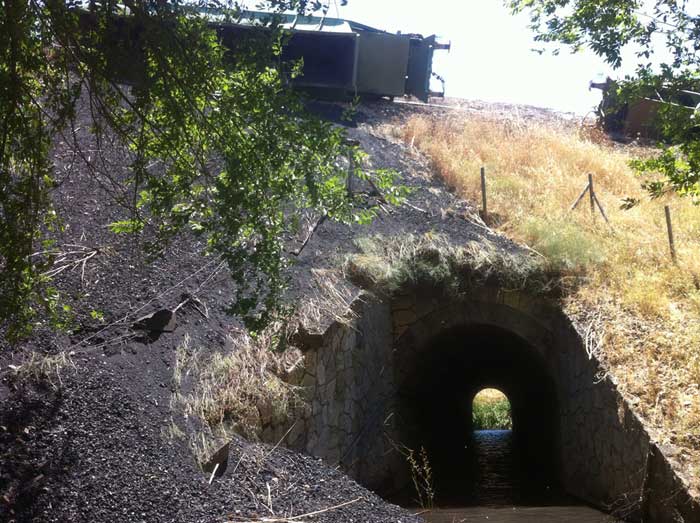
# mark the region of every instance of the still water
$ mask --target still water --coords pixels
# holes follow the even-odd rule
[[[564,494],[535,473],[531,464],[527,465],[523,462],[524,457],[519,455],[511,431],[487,430],[475,431],[466,448],[468,457],[464,465],[467,472],[460,478],[454,476],[447,482],[437,486],[437,490],[449,494],[436,501],[439,507],[446,507],[428,511],[415,510],[429,523],[461,523],[486,521],[498,523],[525,522],[610,523],[616,520],[603,513],[577,502]]]
[[[607,523],[616,521],[609,516],[584,506],[548,506],[546,507],[523,507],[485,508],[473,507],[469,508],[441,509],[423,513],[418,512],[427,523],[469,523],[473,522],[506,523]]]

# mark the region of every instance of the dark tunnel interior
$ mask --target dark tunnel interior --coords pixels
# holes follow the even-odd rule
[[[404,443],[414,449],[425,448],[428,454],[435,492],[435,501],[442,505],[464,505],[555,504],[559,495],[559,476],[558,407],[554,383],[540,354],[525,341],[509,331],[485,325],[477,325],[445,331],[415,355],[415,361],[401,367],[409,370],[399,380],[399,405],[400,433]],[[476,394],[485,388],[497,388],[508,397],[512,409],[513,431],[475,432],[472,426],[472,402]],[[405,496],[412,487],[407,485]]]

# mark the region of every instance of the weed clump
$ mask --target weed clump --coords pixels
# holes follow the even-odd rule
[[[411,448],[402,443],[398,443],[389,438],[389,442],[398,453],[402,455],[408,466],[415,494],[416,494],[416,501],[421,508],[429,510],[433,508],[436,494],[432,467],[430,461],[427,450],[422,445],[419,451]]]
[[[61,352],[55,355],[45,355],[32,351],[26,359],[21,365],[17,366],[9,365],[13,371],[11,378],[14,382],[19,384],[32,383],[37,385],[44,386],[56,391],[63,387],[63,382],[62,377],[66,371],[75,370],[75,366],[69,355],[65,352]]]
[[[508,252],[486,240],[469,242],[464,245],[454,245],[444,235],[427,234],[422,236],[412,235],[388,238],[381,236],[360,238],[355,242],[359,252],[348,257],[345,264],[346,274],[357,284],[378,293],[389,295],[408,288],[427,288],[441,291],[453,298],[459,298],[468,294],[471,289],[486,285],[495,285],[504,289],[526,291],[534,295],[552,295],[557,291],[559,283],[557,269],[535,254],[518,251]]]
[[[274,352],[271,348],[275,341],[269,331],[254,339],[245,334],[229,339],[229,347],[225,353],[215,352],[206,356],[203,350],[192,347],[188,337],[178,348],[173,378],[174,393],[171,399],[171,407],[174,413],[180,413],[189,421],[190,445],[197,459],[201,463],[210,457],[212,450],[229,440],[234,433],[255,441],[260,439],[266,427],[285,425],[303,406],[300,390],[283,379],[284,373],[289,371],[293,358],[299,359],[299,355],[290,350],[283,353]]]

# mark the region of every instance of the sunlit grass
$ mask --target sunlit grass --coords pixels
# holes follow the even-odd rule
[[[627,164],[634,155],[649,154],[649,150],[616,146],[581,131],[574,125],[534,124],[460,115],[448,118],[412,117],[397,130],[400,137],[428,156],[436,173],[461,195],[479,206],[481,199],[479,169],[486,167],[490,226],[542,253],[554,267],[579,281],[564,302],[568,312],[579,319],[596,320],[601,343],[601,356],[625,393],[638,397],[635,404],[644,417],[661,431],[662,439],[682,447],[685,464],[696,485],[700,484],[700,268],[700,208],[688,200],[672,196],[652,201],[641,187],[641,181]],[[613,226],[608,227],[599,213],[591,215],[587,198],[572,213],[568,210],[586,185],[588,172],[593,174],[595,191]],[[671,205],[678,256],[678,267],[671,262],[665,226],[664,205]],[[640,203],[627,211],[620,207],[624,198],[638,199]]]
[[[510,430],[513,428],[511,415],[511,407],[508,398],[500,391],[496,389],[484,389],[475,396],[472,405],[472,421],[474,430]]]

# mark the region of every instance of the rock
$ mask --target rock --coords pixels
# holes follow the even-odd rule
[[[323,337],[320,333],[311,332],[302,324],[300,324],[296,332],[291,336],[291,343],[303,352],[306,352],[310,350],[316,350],[323,344]]]
[[[215,453],[210,459],[210,460],[201,464],[202,470],[206,473],[212,473],[216,471],[215,475],[218,477],[222,476],[226,469],[228,464],[230,444],[230,442],[228,442]]]
[[[133,325],[134,328],[155,332],[174,332],[176,325],[176,316],[175,312],[168,309],[161,309],[149,315],[139,318]]]
[[[664,444],[660,446],[661,453],[668,458],[678,457],[681,453],[681,449],[673,444]]]
[[[274,410],[272,402],[269,398],[259,400],[257,404],[257,408],[262,425],[266,425],[270,424],[273,420],[274,414]]]

